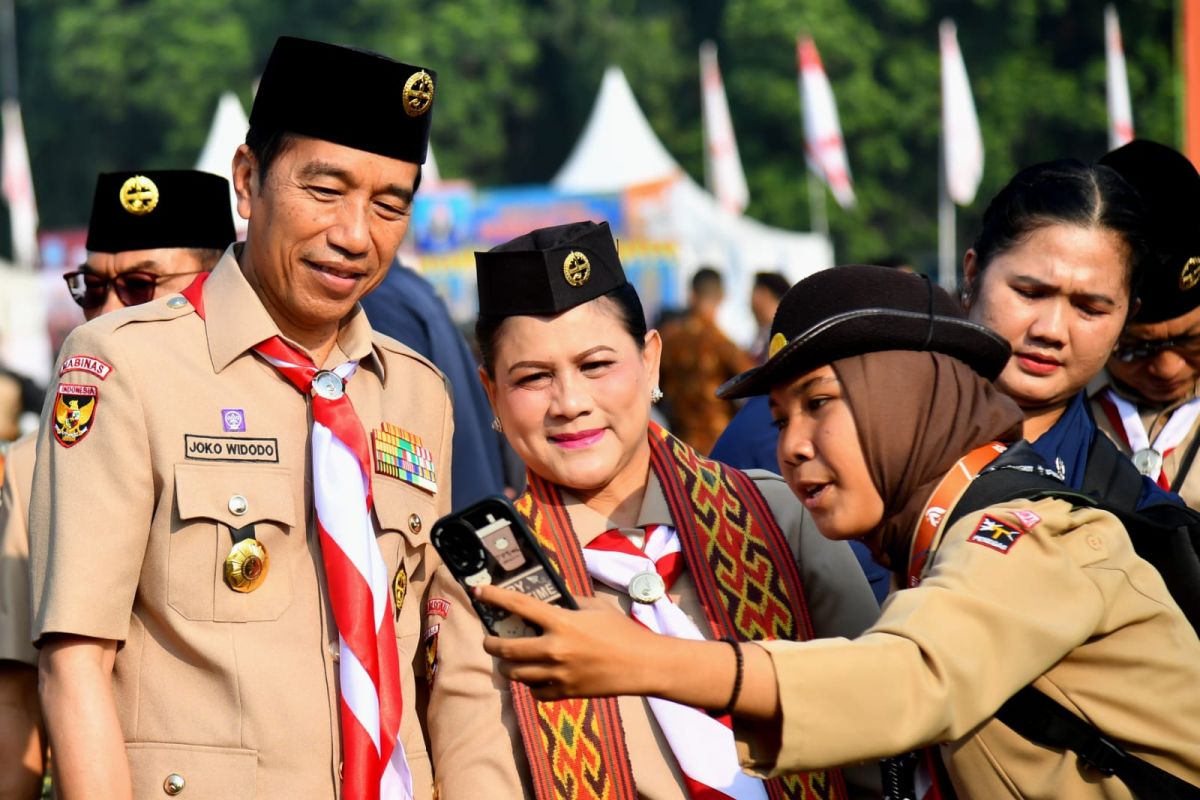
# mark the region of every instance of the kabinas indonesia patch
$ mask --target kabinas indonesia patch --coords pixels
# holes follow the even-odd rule
[[[54,437],[63,447],[71,447],[83,439],[92,430],[99,398],[98,388],[94,386],[62,383],[58,385],[54,413]]]
[[[968,537],[968,541],[983,545],[1002,553],[1007,553],[1015,543],[1025,533],[1026,532],[1010,524],[989,515],[985,515],[973,533]]]

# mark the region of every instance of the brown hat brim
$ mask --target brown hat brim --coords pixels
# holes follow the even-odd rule
[[[726,382],[717,391],[717,396],[726,399],[735,399],[768,393],[774,386],[841,359],[872,352],[895,350],[931,351],[958,358],[988,380],[993,380],[1002,372],[1011,354],[1010,346],[991,329],[964,319],[906,311],[892,308],[858,309],[827,318],[789,341],[761,366],[745,371]]]

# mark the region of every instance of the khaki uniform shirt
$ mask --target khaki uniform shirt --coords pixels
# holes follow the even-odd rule
[[[184,776],[189,800],[254,798],[333,799],[340,793],[338,643],[312,510],[309,400],[250,348],[280,332],[245,279],[230,249],[204,285],[206,321],[177,296],[114,312],[80,327],[65,341],[63,355],[88,355],[112,367],[104,379],[85,371],[70,371],[58,381],[95,387],[98,394],[89,432],[68,448],[56,441],[53,397],[43,420],[31,511],[34,637],[64,632],[120,642],[113,675],[116,708],[126,741],[136,798],[162,797],[164,779],[172,772]],[[407,598],[395,613],[404,710],[401,732],[418,798],[429,798],[432,784],[415,681],[424,595],[430,572],[440,563],[425,541],[433,522],[449,506],[451,407],[442,376],[432,365],[397,342],[374,333],[359,309],[343,325],[325,368],[360,359],[346,390],[368,436],[388,421],[421,438],[436,462],[436,493],[376,472],[371,475],[377,540],[390,576],[406,572]],[[222,578],[233,529],[249,525],[269,553],[269,569],[260,588],[235,593]],[[227,409],[244,412],[229,424]]]
[[[1151,442],[1158,436],[1177,408],[1193,398],[1189,397],[1167,407],[1145,405],[1144,401],[1107,380],[1088,387],[1092,414],[1098,426],[1117,446],[1126,455],[1132,457],[1133,451],[1126,442],[1124,431],[1114,427],[1100,402],[1100,398],[1109,388],[1114,388],[1121,397],[1137,405],[1140,418]],[[1163,469],[1175,492],[1193,509],[1200,509],[1200,462],[1200,453],[1193,462],[1181,485],[1176,485],[1177,475],[1186,453],[1196,436],[1200,434],[1200,415],[1184,438],[1164,459]]]
[[[919,587],[894,593],[885,603],[880,620],[858,639],[764,644],[773,658],[782,709],[782,732],[741,720],[734,724],[745,766],[762,772],[812,767],[904,751],[929,743],[943,743],[942,754],[960,798],[1067,800],[1075,798],[1130,798],[1130,792],[1117,778],[1083,773],[1075,756],[1030,743],[991,717],[1003,702],[1029,683],[1124,744],[1132,753],[1188,781],[1200,784],[1200,642],[1153,567],[1137,556],[1123,527],[1108,513],[1054,499],[1009,502],[963,517],[944,535]],[[1010,533],[991,524],[980,528],[985,513]]]
[[[431,691],[430,714],[440,721],[430,735],[440,800],[474,800],[481,797],[510,798],[533,797],[522,741],[511,703],[508,685],[482,647],[484,629],[461,589],[444,569],[435,577],[427,617],[430,632],[436,630],[437,667]],[[867,628],[878,615],[878,606],[849,546],[823,538],[781,478],[757,469],[749,473],[764,496],[796,555],[816,636],[853,636]],[[688,796],[669,746],[643,697],[620,697],[618,703],[638,796],[647,800],[687,800]],[[635,529],[625,531],[639,537],[645,525],[673,524],[659,482],[651,475]],[[615,525],[580,502],[567,497],[567,510],[584,546]],[[707,627],[694,581],[685,570],[668,594],[705,631]],[[869,789],[863,795],[879,797],[878,765],[869,763],[852,776]],[[630,599],[624,594],[596,582],[595,593],[628,613]]]
[[[32,666],[37,666],[37,650],[33,647],[30,629],[29,578],[29,541],[27,525],[28,505],[32,486],[37,439],[35,433],[31,433],[12,443],[6,454],[3,487],[0,491],[0,660],[16,661]]]

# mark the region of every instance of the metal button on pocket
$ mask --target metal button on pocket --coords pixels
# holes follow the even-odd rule
[[[413,534],[418,534],[422,531],[423,523],[421,517],[415,513],[411,513],[408,522],[408,527]]]
[[[246,498],[239,494],[232,495],[228,502],[228,509],[233,515],[238,516],[244,515],[248,509],[248,502]]]
[[[177,773],[171,773],[165,779],[163,785],[163,789],[166,794],[170,796],[177,796],[184,790],[186,783],[185,779]]]

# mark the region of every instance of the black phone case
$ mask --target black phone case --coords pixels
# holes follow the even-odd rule
[[[541,635],[541,629],[516,615],[476,600],[470,591],[474,586],[491,585],[508,588],[564,608],[577,609],[576,604],[518,512],[505,497],[492,496],[442,518],[434,524],[430,540],[451,573],[465,590],[482,622],[490,633],[505,639]],[[470,529],[476,538],[467,542],[465,529]],[[473,550],[476,543],[479,549],[468,556],[467,547]]]

